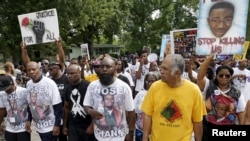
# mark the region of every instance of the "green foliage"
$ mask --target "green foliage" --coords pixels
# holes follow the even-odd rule
[[[193,28],[197,27],[197,20],[198,0],[174,0],[151,0],[71,0],[46,0],[40,1],[6,0],[1,2],[0,9],[0,50],[5,51],[5,56],[7,57],[12,56],[14,61],[20,62],[21,58],[21,51],[19,45],[22,40],[17,15],[48,9],[55,8],[57,9],[58,17],[59,21],[60,35],[64,41],[63,45],[65,54],[69,53],[70,48],[72,44],[88,43],[90,52],[91,54],[93,43],[117,44],[125,46],[122,51],[122,54],[131,53],[142,50],[143,46],[151,47],[152,52],[159,53],[157,46],[160,46],[162,34],[169,34],[170,30],[177,29]],[[33,60],[37,60],[43,57],[54,56],[57,52],[54,42],[48,44],[28,46],[29,55]],[[38,51],[38,50],[42,52],[43,56],[35,56],[34,52]],[[250,41],[250,32],[246,33],[246,40]],[[249,31],[250,25],[250,17],[248,20],[247,31]],[[158,13],[157,16],[152,17],[152,13]],[[250,57],[250,48],[248,57]]]
[[[197,10],[198,2],[193,0],[179,0],[175,4],[173,1],[153,0],[143,0],[145,1],[137,0],[133,0],[132,6],[130,9],[130,15],[128,15],[128,19],[126,23],[125,31],[121,37],[123,42],[130,52],[134,52],[142,50],[143,46],[147,46],[151,47],[153,52],[159,53],[159,49],[155,48],[161,44],[161,38],[162,34],[168,34],[173,28],[177,29],[190,28],[196,27],[196,17],[189,10],[192,9]],[[152,17],[153,12],[155,12],[158,11],[159,15],[155,17]]]

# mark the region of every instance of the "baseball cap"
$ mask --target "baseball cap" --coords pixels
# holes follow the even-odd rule
[[[12,77],[8,75],[3,75],[1,76],[0,77],[0,91],[4,91],[10,88],[11,85],[14,84]]]
[[[55,65],[59,66],[60,70],[62,67],[60,66],[62,65],[57,62],[51,62],[48,67],[54,66]]]

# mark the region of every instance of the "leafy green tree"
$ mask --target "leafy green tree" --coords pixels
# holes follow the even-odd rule
[[[162,34],[168,34],[172,29],[176,29],[189,28],[196,27],[196,15],[189,9],[193,9],[194,13],[196,11],[198,6],[198,2],[193,0],[164,1],[162,0],[134,0],[131,7],[129,16],[124,30],[126,31],[122,38],[126,46],[133,52],[140,50],[145,46],[150,46],[155,52],[159,52],[156,47],[160,45],[161,39]],[[158,11],[159,15],[152,17],[153,13]],[[130,41],[126,41],[127,38]]]

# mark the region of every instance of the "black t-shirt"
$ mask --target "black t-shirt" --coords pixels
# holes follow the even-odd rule
[[[64,90],[65,88],[69,83],[67,76],[64,74],[58,79],[56,79],[52,78],[52,81],[53,79],[55,83],[56,83],[60,93],[62,100],[63,106],[64,104]]]
[[[65,93],[64,94],[66,103],[67,102],[69,102],[70,109],[69,124],[72,124],[80,128],[86,128],[90,125],[91,121],[91,118],[83,108],[83,102],[87,89],[89,82],[85,80],[83,80],[77,85],[73,85],[69,84],[65,89]],[[85,115],[85,119],[84,117]]]

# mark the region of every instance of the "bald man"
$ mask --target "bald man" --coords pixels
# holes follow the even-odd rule
[[[81,71],[82,67],[81,67],[77,64],[72,64],[68,66],[67,71],[67,76],[69,81],[69,85],[65,88],[64,93],[65,98],[64,105],[64,110],[63,131],[64,134],[68,135],[68,137],[69,141],[92,140],[90,141],[95,140],[95,138],[92,131],[93,129],[91,124],[92,120],[91,116],[86,113],[83,108],[83,102],[87,88],[89,84],[89,82],[85,80],[82,79],[81,75]]]
[[[122,140],[131,141],[133,140],[135,125],[135,116],[134,107],[131,88],[127,84],[121,80],[115,77],[116,68],[115,61],[112,58],[106,57],[100,62],[99,72],[98,75],[100,80],[93,81],[88,87],[84,101],[84,107],[88,114],[93,117],[94,129],[94,133],[97,140]],[[112,108],[107,108],[107,104],[112,106]],[[111,136],[109,135],[115,132],[118,133]],[[107,96],[109,96],[109,100],[106,100]],[[127,116],[129,120],[126,120],[126,116]],[[111,121],[113,122],[106,122]],[[129,131],[126,130],[129,129]]]
[[[60,133],[60,126],[62,115],[63,108],[60,94],[56,84],[52,79],[42,76],[38,63],[32,61],[27,64],[27,72],[28,76],[32,79],[27,82],[27,90],[28,94],[27,98],[32,117],[35,122],[36,126],[36,130],[39,134],[42,141],[57,141],[59,133]],[[31,102],[31,97],[32,93],[36,93],[37,98],[35,103]]]

